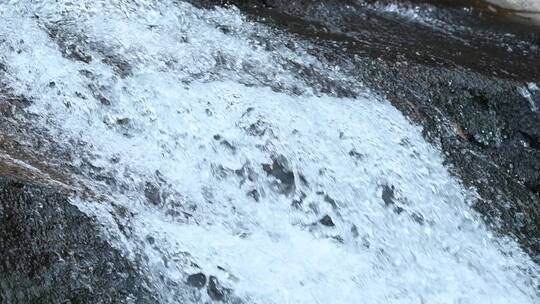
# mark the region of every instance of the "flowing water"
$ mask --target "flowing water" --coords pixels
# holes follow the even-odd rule
[[[250,21],[235,8],[200,9],[181,1],[44,0],[40,1],[7,1],[0,5],[0,63],[5,67],[4,80],[14,92],[28,97],[33,102],[25,111],[32,123],[73,153],[71,178],[82,180],[95,196],[76,197],[71,201],[102,224],[105,236],[131,260],[141,265],[163,303],[196,303],[219,299],[237,303],[539,303],[539,269],[513,240],[493,235],[470,207],[476,198],[475,189],[465,189],[443,164],[441,150],[423,140],[420,127],[413,124],[375,92],[370,92],[358,80],[341,73],[340,69],[310,55],[311,45],[287,34]],[[221,289],[219,294],[187,286],[188,275],[197,273],[214,276]],[[325,90],[322,83],[346,84],[354,97],[343,97],[331,89]],[[302,69],[312,71],[316,77],[297,72]]]

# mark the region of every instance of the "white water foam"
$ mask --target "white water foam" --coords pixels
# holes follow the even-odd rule
[[[86,211],[100,218],[111,239],[132,258],[144,254],[149,274],[161,288],[162,302],[182,302],[173,289],[190,290],[183,284],[172,287],[156,279],[163,275],[169,281],[184,282],[188,273],[199,272],[215,276],[240,299],[250,303],[538,303],[538,269],[513,241],[493,237],[469,206],[475,195],[448,174],[439,151],[424,141],[420,130],[387,102],[356,87],[358,98],[338,98],[320,94],[284,65],[289,61],[321,70],[330,79],[340,80],[339,71],[307,54],[308,44],[289,49],[275,32],[248,21],[236,9],[201,10],[179,1],[52,1],[22,2],[0,5],[1,60],[7,66],[10,85],[19,93],[32,97],[33,104],[28,111],[37,115],[35,123],[47,128],[59,142],[80,141],[92,159],[74,159],[75,167],[86,161],[126,185],[121,191],[96,181],[95,188],[106,192],[111,201],[130,212],[131,235],[122,234],[116,226],[113,204],[97,204],[79,199],[73,201]],[[91,63],[66,58],[50,29],[59,28],[82,49],[71,51],[92,56]],[[294,187],[286,191],[278,179],[269,175],[263,166],[277,160],[294,174]],[[149,203],[144,189],[149,182],[160,186],[158,207]],[[184,292],[194,302],[211,300],[206,293]],[[329,214],[335,226],[323,226],[318,220]],[[273,47],[261,44],[257,36],[265,38]],[[301,90],[300,96],[289,93],[295,86]],[[265,87],[269,83],[277,84],[282,90]],[[99,99],[106,98],[111,105],[103,104]]]

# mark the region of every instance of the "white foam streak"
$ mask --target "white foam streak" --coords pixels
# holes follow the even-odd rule
[[[114,208],[77,200],[81,209],[99,216],[117,242],[130,256],[139,251],[146,254],[151,275],[163,274],[172,281],[184,281],[187,273],[200,271],[216,276],[240,298],[252,303],[534,303],[538,300],[532,275],[538,275],[538,268],[511,241],[493,238],[469,206],[475,195],[450,176],[437,149],[422,140],[421,131],[387,102],[365,92],[355,99],[316,96],[315,90],[283,66],[287,59],[326,71],[329,78],[345,77],[307,54],[305,47],[268,50],[252,38],[255,33],[274,43],[272,30],[250,23],[235,9],[200,10],[184,3],[140,1],[79,1],[73,4],[46,2],[41,7],[3,6],[0,35],[7,38],[0,51],[7,66],[12,87],[33,99],[31,110],[41,118],[37,120],[62,142],[74,137],[88,143],[85,151],[94,156],[90,162],[129,186],[124,191],[107,194],[133,214],[131,237],[122,236],[110,216]],[[88,64],[63,57],[58,46],[45,31],[45,25],[63,21],[62,29],[85,41],[85,51],[94,59]],[[295,191],[289,195],[278,192],[279,185],[262,167],[278,156],[284,157],[295,176]],[[146,203],[144,184],[156,180],[163,180],[160,208]],[[299,97],[262,86],[261,75],[269,76],[285,90],[298,85],[305,93]],[[118,67],[103,60],[111,57],[128,61],[131,71],[121,77]],[[385,185],[395,187],[395,206],[387,206],[381,197]],[[328,228],[316,223],[324,215],[329,214],[337,226]],[[95,90],[112,102],[110,106],[101,104]],[[260,196],[259,203],[247,194],[255,189]],[[257,73],[247,73],[246,63],[256,66]],[[305,195],[297,209],[290,204]],[[171,287],[163,287],[164,299]],[[257,137],[247,132],[254,127]],[[9,47],[21,48],[20,54]]]

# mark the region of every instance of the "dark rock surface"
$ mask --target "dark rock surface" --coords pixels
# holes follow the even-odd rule
[[[94,220],[84,214],[68,201],[68,195],[63,191],[38,185],[31,182],[7,177],[0,177],[0,266],[0,303],[158,303],[149,291],[146,280],[137,268],[106,240],[102,239],[99,227]]]
[[[329,215],[325,215],[324,217],[319,220],[319,224],[320,223],[325,226],[329,227],[333,227],[335,226],[334,222],[330,216]]]
[[[515,236],[534,259],[540,262],[540,114],[522,94],[528,82],[540,82],[540,30],[508,23],[481,7],[463,11],[463,1],[400,1],[403,7],[434,14],[430,19],[418,20],[378,9],[382,5],[396,1],[243,1],[194,1],[198,5],[236,4],[252,18],[293,34],[313,44],[311,55],[340,68],[377,92],[381,93],[412,120],[424,126],[424,137],[442,148],[453,171],[468,186],[476,187],[481,197],[475,206],[498,231]],[[68,201],[71,193],[59,186],[42,186],[35,177],[19,168],[2,164],[0,157],[0,287],[0,303],[154,303],[159,301],[152,295],[142,271],[103,239],[97,222],[80,211]],[[6,122],[20,108],[28,106],[32,101],[22,96],[14,96],[2,89],[0,93],[0,151],[14,151],[27,161],[32,159],[31,155],[20,154],[19,143],[8,140]],[[300,184],[285,159],[277,158],[271,163],[263,165],[263,170],[274,179],[281,194],[292,195]],[[355,96],[350,84],[337,79],[324,79],[315,71],[291,64],[291,68],[310,81],[323,93],[338,96]],[[214,301],[229,301],[232,291],[220,285],[216,277],[197,274],[187,277],[187,284],[200,288],[207,286],[206,292]],[[62,44],[61,32],[50,32],[65,57],[85,63],[94,60],[79,46]],[[125,59],[111,55],[103,62],[116,67],[115,71],[123,78],[131,74],[131,68]],[[144,191],[149,203],[160,205],[164,203],[159,186],[147,182]],[[395,206],[394,188],[384,186],[381,199],[388,205]],[[250,125],[250,136],[262,136],[267,132],[262,123]],[[248,166],[235,173],[240,177],[252,179]],[[328,214],[319,221],[323,226],[335,226],[334,222]],[[530,90],[531,99],[540,107],[540,92]],[[69,163],[69,156],[57,150],[50,152]],[[112,188],[115,182],[98,175],[87,174],[98,181],[102,177]],[[248,194],[257,202],[262,194],[252,189]],[[422,215],[413,213],[411,217],[420,224],[424,221]],[[326,195],[324,200],[336,208],[335,200]],[[120,125],[129,125],[129,118],[116,121]],[[44,144],[41,140],[31,144],[41,149]],[[350,157],[362,158],[358,152],[350,151]],[[233,152],[235,148],[227,141],[222,143]],[[111,101],[104,96],[101,103],[110,105]],[[352,226],[353,236],[358,237],[357,227]],[[50,177],[60,180],[52,171]],[[39,167],[39,158],[33,164]]]
[[[277,180],[276,187],[282,193],[288,195],[292,194],[296,190],[295,178],[294,174],[288,167],[287,160],[282,156],[278,156],[273,160],[272,164],[263,164],[262,167],[265,172],[270,176],[272,176]]]
[[[216,277],[212,276],[209,277],[207,292],[211,299],[215,300],[216,301],[223,301],[228,299],[230,295],[231,292],[232,291],[222,286]]]
[[[413,0],[409,1],[339,1],[335,0],[271,1],[248,0],[226,1],[207,1],[191,1],[199,6],[236,5],[255,20],[297,35],[298,39],[308,41],[314,45],[309,53],[332,66],[336,66],[373,90],[379,92],[413,121],[422,125],[426,139],[441,147],[453,173],[460,177],[466,186],[476,188],[481,197],[474,206],[497,231],[514,236],[535,261],[540,261],[540,149],[540,113],[523,95],[523,88],[540,81],[540,29],[527,24],[516,23],[506,17],[504,11],[492,12],[480,1]],[[321,79],[318,83],[322,93],[339,96],[352,95],[345,90],[350,84]],[[316,71],[298,71],[309,75],[316,80]],[[393,3],[400,13],[387,9]],[[533,101],[538,92],[530,92]]]
[[[189,275],[187,279],[187,284],[194,287],[199,288],[205,287],[207,279],[205,274],[201,273],[197,273],[195,274]]]

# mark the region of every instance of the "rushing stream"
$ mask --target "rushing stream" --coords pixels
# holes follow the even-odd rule
[[[197,303],[213,300],[246,303],[539,303],[539,269],[512,239],[492,234],[470,206],[478,196],[447,171],[440,149],[424,141],[420,127],[412,123],[379,94],[364,87],[358,79],[341,72],[340,68],[311,55],[311,45],[290,34],[250,21],[235,7],[203,9],[181,1],[107,0],[4,1],[0,6],[0,64],[5,69],[3,81],[15,92],[32,100],[25,113],[32,123],[75,156],[68,165],[71,178],[85,184],[90,195],[72,197],[72,203],[101,223],[105,237],[129,259],[141,266],[162,303]],[[346,87],[351,94],[339,94],[340,87]]]

